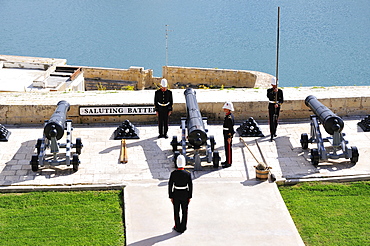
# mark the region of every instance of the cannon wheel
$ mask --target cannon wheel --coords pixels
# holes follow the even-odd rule
[[[76,154],[74,154],[72,158],[73,171],[76,172],[78,171],[80,161],[79,160],[79,156]]]
[[[174,151],[174,157],[173,157],[175,168],[179,168],[177,167],[177,163],[176,160],[177,162],[177,158],[180,154],[180,152],[179,151]]]
[[[175,153],[178,149],[177,150],[178,144],[177,136],[173,136],[171,143],[173,153],[174,151]]]
[[[31,162],[30,161],[32,171],[35,172],[37,172],[39,168],[38,165],[38,155],[32,155]]]
[[[36,146],[35,146],[37,150],[37,154],[39,155],[41,150],[41,143],[42,145],[43,138],[39,138],[37,141]]]
[[[201,159],[199,153],[195,153],[194,156],[194,169],[195,171],[199,171],[202,170],[201,163]]]
[[[315,166],[317,166],[319,164],[320,156],[318,150],[319,149],[311,149],[311,163]]]
[[[352,151],[352,157],[350,159],[352,164],[356,164],[358,161],[359,155],[357,147],[353,146],[351,147]]]
[[[220,152],[216,151],[214,152],[213,153],[213,166],[214,168],[218,168],[219,166],[220,158],[219,153]]]
[[[210,136],[211,151],[214,152],[214,148],[216,143],[213,135]]]
[[[77,154],[81,154],[82,147],[83,147],[81,138],[76,138],[76,146],[75,144],[76,148],[76,152]]]
[[[308,147],[308,142],[309,144],[308,137],[307,133],[302,133],[301,136],[301,142],[300,140],[302,148],[303,149],[307,149]]]

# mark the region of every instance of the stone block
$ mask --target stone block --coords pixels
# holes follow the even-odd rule
[[[364,108],[370,108],[370,98],[368,97],[360,97],[361,99],[361,106]]]
[[[352,108],[356,108],[358,109],[362,107],[361,102],[361,98],[359,97],[355,97],[351,98],[345,98],[346,102],[346,105],[348,109]]]

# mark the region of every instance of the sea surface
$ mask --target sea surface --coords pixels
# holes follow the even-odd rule
[[[280,86],[337,86],[370,85],[370,0],[280,0],[230,0],[137,0],[133,1],[119,0],[62,0],[0,0],[0,54],[57,58],[66,58],[69,65],[123,68],[138,66],[153,70],[155,76],[162,77],[162,65],[250,70],[276,74],[277,28],[278,5],[280,8],[280,36],[278,74]]]

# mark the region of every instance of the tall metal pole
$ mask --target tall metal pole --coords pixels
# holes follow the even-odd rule
[[[278,91],[279,93],[278,84],[278,73],[279,55],[279,41],[280,17],[280,7],[278,7],[278,15],[277,32],[277,41],[276,58],[276,88],[277,90],[275,94],[275,104],[277,104],[278,100]],[[273,118],[273,122],[275,129],[275,133],[276,131],[277,124],[278,118],[277,107],[275,107]],[[271,139],[272,141],[272,138]]]
[[[280,28],[280,7],[278,7],[278,15],[277,32],[277,43],[276,60],[276,84],[278,87],[278,73],[279,57],[279,46],[280,34],[279,36]]]
[[[169,30],[168,27],[170,25],[165,25],[166,29],[165,30],[166,46],[166,66],[168,66],[168,32],[172,31],[174,30]]]
[[[168,27],[168,25],[164,25],[166,26],[165,32],[166,46],[166,66],[168,66],[168,30],[169,32]]]

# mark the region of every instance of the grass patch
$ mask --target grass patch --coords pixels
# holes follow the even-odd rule
[[[369,211],[370,205],[370,182],[355,182],[353,183],[305,183],[292,186],[283,186],[279,187],[280,192],[284,200],[301,236],[306,245],[312,246],[317,245],[323,245],[327,246],[334,245],[370,245],[370,215]]]
[[[6,245],[76,245],[124,245],[124,232],[122,218],[122,195],[121,191],[84,191],[82,192],[38,192],[15,194],[0,194],[0,242],[6,242]]]

